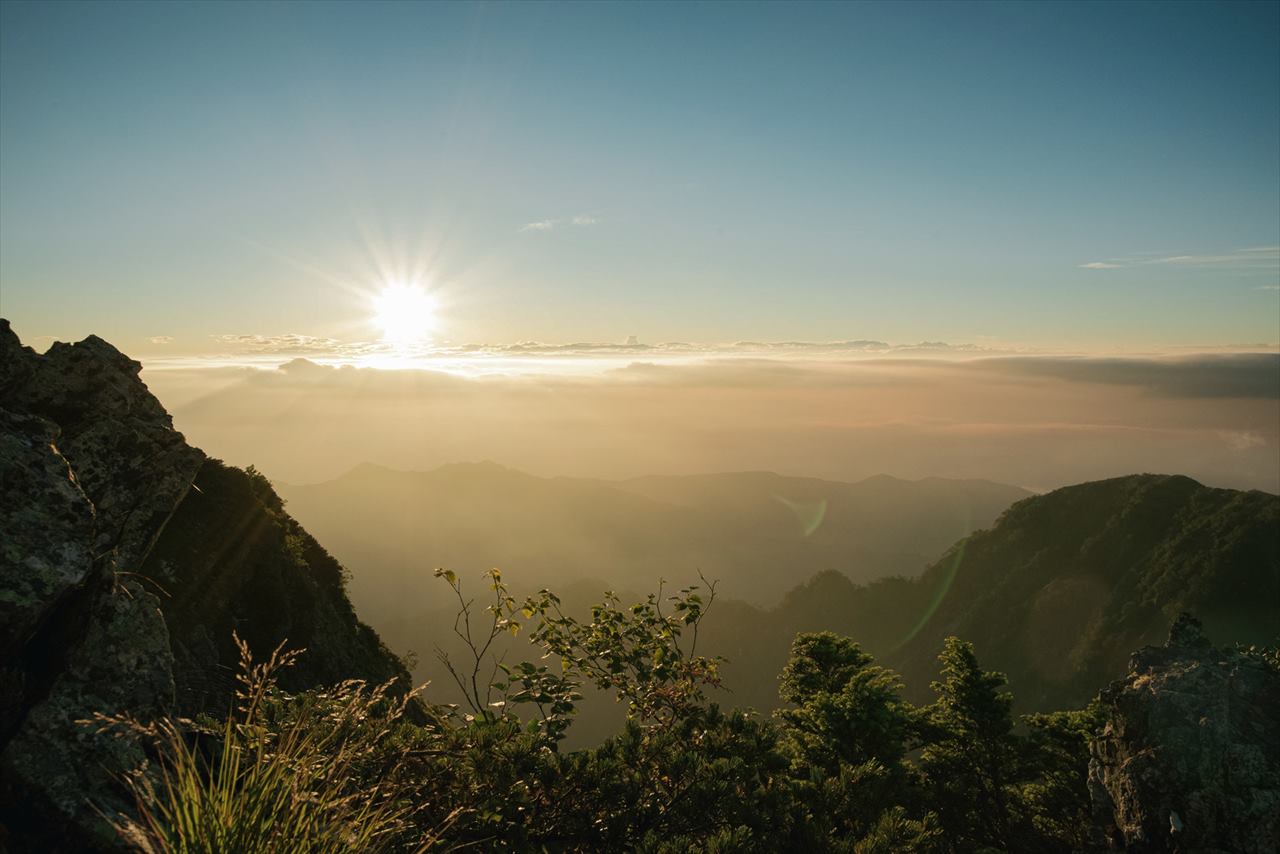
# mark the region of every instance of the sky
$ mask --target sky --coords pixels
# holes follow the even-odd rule
[[[419,280],[442,304],[436,340],[463,343],[618,341],[701,342],[874,339],[902,345],[922,341],[1096,351],[1276,343],[1280,338],[1280,26],[1276,4],[351,4],[5,4],[0,9],[0,284],[4,312],[28,340],[106,336],[142,357],[235,350],[226,336],[306,335],[346,342],[375,340],[369,297],[388,281]]]
[[[1184,471],[1216,485],[1280,489],[1280,3],[851,3],[847,4],[27,3],[0,2],[0,312],[35,349],[97,333],[144,364],[143,376],[191,438],[211,453],[295,481],[315,480],[367,459],[405,468],[487,457],[537,473],[603,476],[761,468],[820,476],[986,476],[1037,489],[1130,471]],[[413,290],[429,312],[384,297]]]

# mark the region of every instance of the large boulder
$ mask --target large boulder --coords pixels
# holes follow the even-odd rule
[[[1144,648],[1133,655],[1128,675],[1105,689],[1099,698],[1107,717],[1104,729],[1091,746],[1089,784],[1102,845],[1140,852],[1235,852],[1263,854],[1280,851],[1280,665],[1274,657],[1252,651],[1216,648],[1203,636],[1198,621],[1183,614],[1174,625],[1165,646]]]

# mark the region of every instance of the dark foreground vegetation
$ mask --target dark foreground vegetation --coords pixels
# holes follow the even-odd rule
[[[719,681],[717,660],[696,655],[697,630],[712,598],[695,587],[627,607],[609,597],[583,622],[563,615],[550,591],[517,603],[496,571],[489,574],[488,604],[481,611],[452,573],[440,573],[460,597],[459,629],[473,655],[449,664],[469,702],[461,708],[427,704],[429,722],[412,724],[389,688],[349,682],[334,689],[288,694],[275,683],[293,657],[279,652],[262,665],[251,664],[246,646],[238,708],[226,721],[143,723],[114,718],[96,725],[131,728],[148,738],[157,761],[132,778],[141,820],[121,822],[121,831],[142,848],[157,851],[387,850],[449,849],[460,846],[519,851],[803,851],[866,852],[968,850],[1070,851],[1086,845],[1088,741],[1098,718],[1090,709],[1014,718],[1003,675],[982,670],[969,645],[952,637],[941,648],[934,702],[918,708],[902,699],[900,680],[847,638],[830,633],[799,634],[778,684],[784,707],[772,717],[706,704],[702,691]],[[598,747],[566,753],[560,749],[584,684],[612,692],[629,710],[624,729]],[[546,660],[509,665],[491,660],[488,650],[497,636],[527,631],[546,652]]]

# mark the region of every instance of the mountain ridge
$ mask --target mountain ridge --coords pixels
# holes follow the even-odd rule
[[[860,585],[838,573],[821,573],[792,589],[777,607],[761,610],[742,603],[717,603],[719,620],[708,619],[707,642],[729,657],[726,675],[732,685],[738,660],[767,671],[782,659],[773,649],[800,631],[832,630],[853,638],[904,677],[908,697],[925,697],[937,649],[947,635],[970,639],[986,665],[1007,674],[1019,703],[1029,711],[1082,706],[1100,685],[1120,676],[1130,651],[1159,642],[1171,620],[1183,610],[1201,615],[1207,631],[1227,642],[1274,644],[1280,633],[1280,496],[1257,490],[1244,491],[1207,487],[1183,475],[1138,474],[1074,485],[1016,502],[990,527],[965,536],[916,579],[887,578]],[[753,692],[749,705],[767,701],[769,685]]]

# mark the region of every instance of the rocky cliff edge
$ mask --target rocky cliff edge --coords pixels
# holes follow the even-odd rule
[[[0,318],[0,849],[56,851],[108,850],[119,846],[109,819],[131,806],[118,777],[144,760],[138,744],[83,723],[95,714],[147,716],[224,710],[232,697],[236,659],[233,629],[263,656],[280,643],[308,650],[288,677],[297,689],[352,679],[408,681],[404,667],[355,616],[343,587],[343,570],[287,513],[264,477],[213,461],[188,444],[139,377],[141,366],[95,335],[75,344],[56,343],[43,355],[23,346],[7,321]]]

